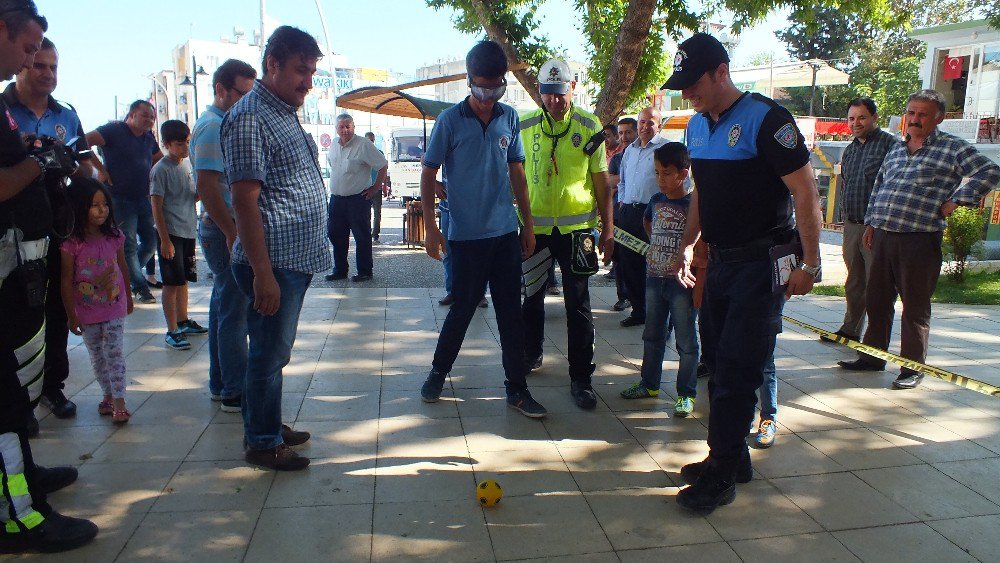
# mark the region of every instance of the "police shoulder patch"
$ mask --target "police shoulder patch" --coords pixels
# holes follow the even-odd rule
[[[774,136],[775,140],[782,146],[789,149],[794,149],[797,144],[797,133],[794,125],[790,123],[787,123],[778,129]]]

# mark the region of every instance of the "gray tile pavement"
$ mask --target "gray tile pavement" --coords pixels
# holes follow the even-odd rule
[[[219,411],[206,389],[207,347],[202,337],[185,353],[164,348],[159,306],[140,306],[128,322],[129,405],[135,415],[127,426],[116,427],[95,412],[100,396],[80,340],[71,340],[72,373],[68,390],[81,409],[74,420],[56,420],[40,407],[42,433],[33,445],[39,463],[78,465],[81,479],[50,499],[60,511],[95,518],[103,530],[94,543],[70,554],[2,558],[52,561],[211,560],[279,561],[432,559],[445,561],[542,560],[593,561],[776,561],[995,560],[1000,547],[995,531],[1000,524],[1000,400],[931,379],[916,391],[889,391],[893,372],[848,373],[833,366],[853,353],[787,323],[778,343],[779,433],[773,449],[752,451],[756,480],[740,487],[736,502],[705,518],[685,513],[675,503],[681,465],[704,458],[708,403],[700,397],[693,419],[672,417],[674,354],[667,354],[662,398],[628,403],[617,392],[638,378],[642,329],[620,329],[611,287],[593,289],[597,334],[595,388],[602,401],[594,412],[579,412],[569,398],[563,305],[550,297],[544,367],[529,379],[535,396],[552,411],[545,421],[529,420],[505,408],[494,310],[478,310],[468,341],[438,404],[426,405],[417,397],[445,310],[435,304],[442,291],[425,288],[316,287],[309,291],[291,364],[285,372],[284,420],[314,435],[300,451],[314,460],[308,471],[279,475],[248,467],[242,462],[240,417]],[[998,308],[935,305],[930,354],[935,365],[1000,385]],[[811,296],[792,299],[785,313],[811,323],[835,328],[844,306],[841,299]],[[499,506],[484,510],[475,503],[475,482],[495,478],[506,492]],[[192,288],[192,316],[205,322],[208,288],[201,284]]]

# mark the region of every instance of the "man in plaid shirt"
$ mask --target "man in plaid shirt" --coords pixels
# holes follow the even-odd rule
[[[858,341],[864,327],[867,278],[871,263],[871,254],[862,242],[865,214],[878,173],[887,153],[895,141],[893,135],[879,128],[876,104],[871,98],[856,98],[850,102],[848,110],[848,123],[855,138],[845,149],[841,163],[843,184],[838,195],[843,221],[843,257],[848,274],[845,284],[846,309],[842,325],[835,334]],[[824,336],[820,340],[833,341]]]
[[[232,269],[237,285],[252,303],[247,315],[249,350],[242,405],[246,462],[275,470],[298,470],[308,466],[310,460],[288,449],[309,439],[309,432],[295,431],[281,424],[282,369],[289,361],[304,296],[314,274],[333,267],[325,236],[327,218],[324,182],[317,162],[315,144],[305,134],[295,115],[312,86],[312,78],[321,54],[315,39],[299,29],[281,25],[268,40],[263,57],[263,78],[228,111],[220,128],[225,170],[230,181],[238,237],[232,252]]]
[[[942,266],[942,239],[947,217],[960,205],[977,206],[983,197],[1000,183],[1000,167],[964,140],[936,129],[943,120],[946,106],[943,96],[935,90],[923,90],[909,96],[906,111],[907,136],[890,149],[877,178],[866,214],[863,242],[872,251],[872,263],[867,289],[867,312],[869,323],[862,343],[886,350],[890,340],[896,296],[901,296],[903,305],[901,324],[901,356],[921,362],[926,360],[932,297]],[[884,369],[885,361],[861,353],[855,361],[837,363],[847,369],[878,371]],[[912,389],[920,384],[923,374],[901,367],[901,373],[892,385],[898,389]]]

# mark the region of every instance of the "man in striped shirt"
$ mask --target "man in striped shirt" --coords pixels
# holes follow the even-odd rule
[[[922,90],[909,96],[906,111],[907,135],[890,149],[877,177],[865,218],[864,245],[872,251],[872,262],[867,289],[867,312],[869,323],[862,343],[886,350],[890,341],[896,296],[900,295],[903,305],[901,324],[901,356],[923,363],[927,354],[932,295],[936,287],[942,263],[942,239],[947,217],[960,205],[978,206],[982,198],[1000,183],[1000,167],[961,138],[938,130],[946,109],[944,97],[935,90]],[[880,371],[885,368],[885,361],[861,353],[856,360],[837,362],[845,369]],[[920,384],[923,374],[902,367],[900,374],[893,384],[896,389],[912,389]]]

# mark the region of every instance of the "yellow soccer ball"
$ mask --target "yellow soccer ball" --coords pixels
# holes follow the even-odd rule
[[[477,497],[480,505],[486,507],[491,507],[496,505],[501,499],[503,495],[503,491],[500,485],[494,480],[487,480],[478,484],[477,489]]]

